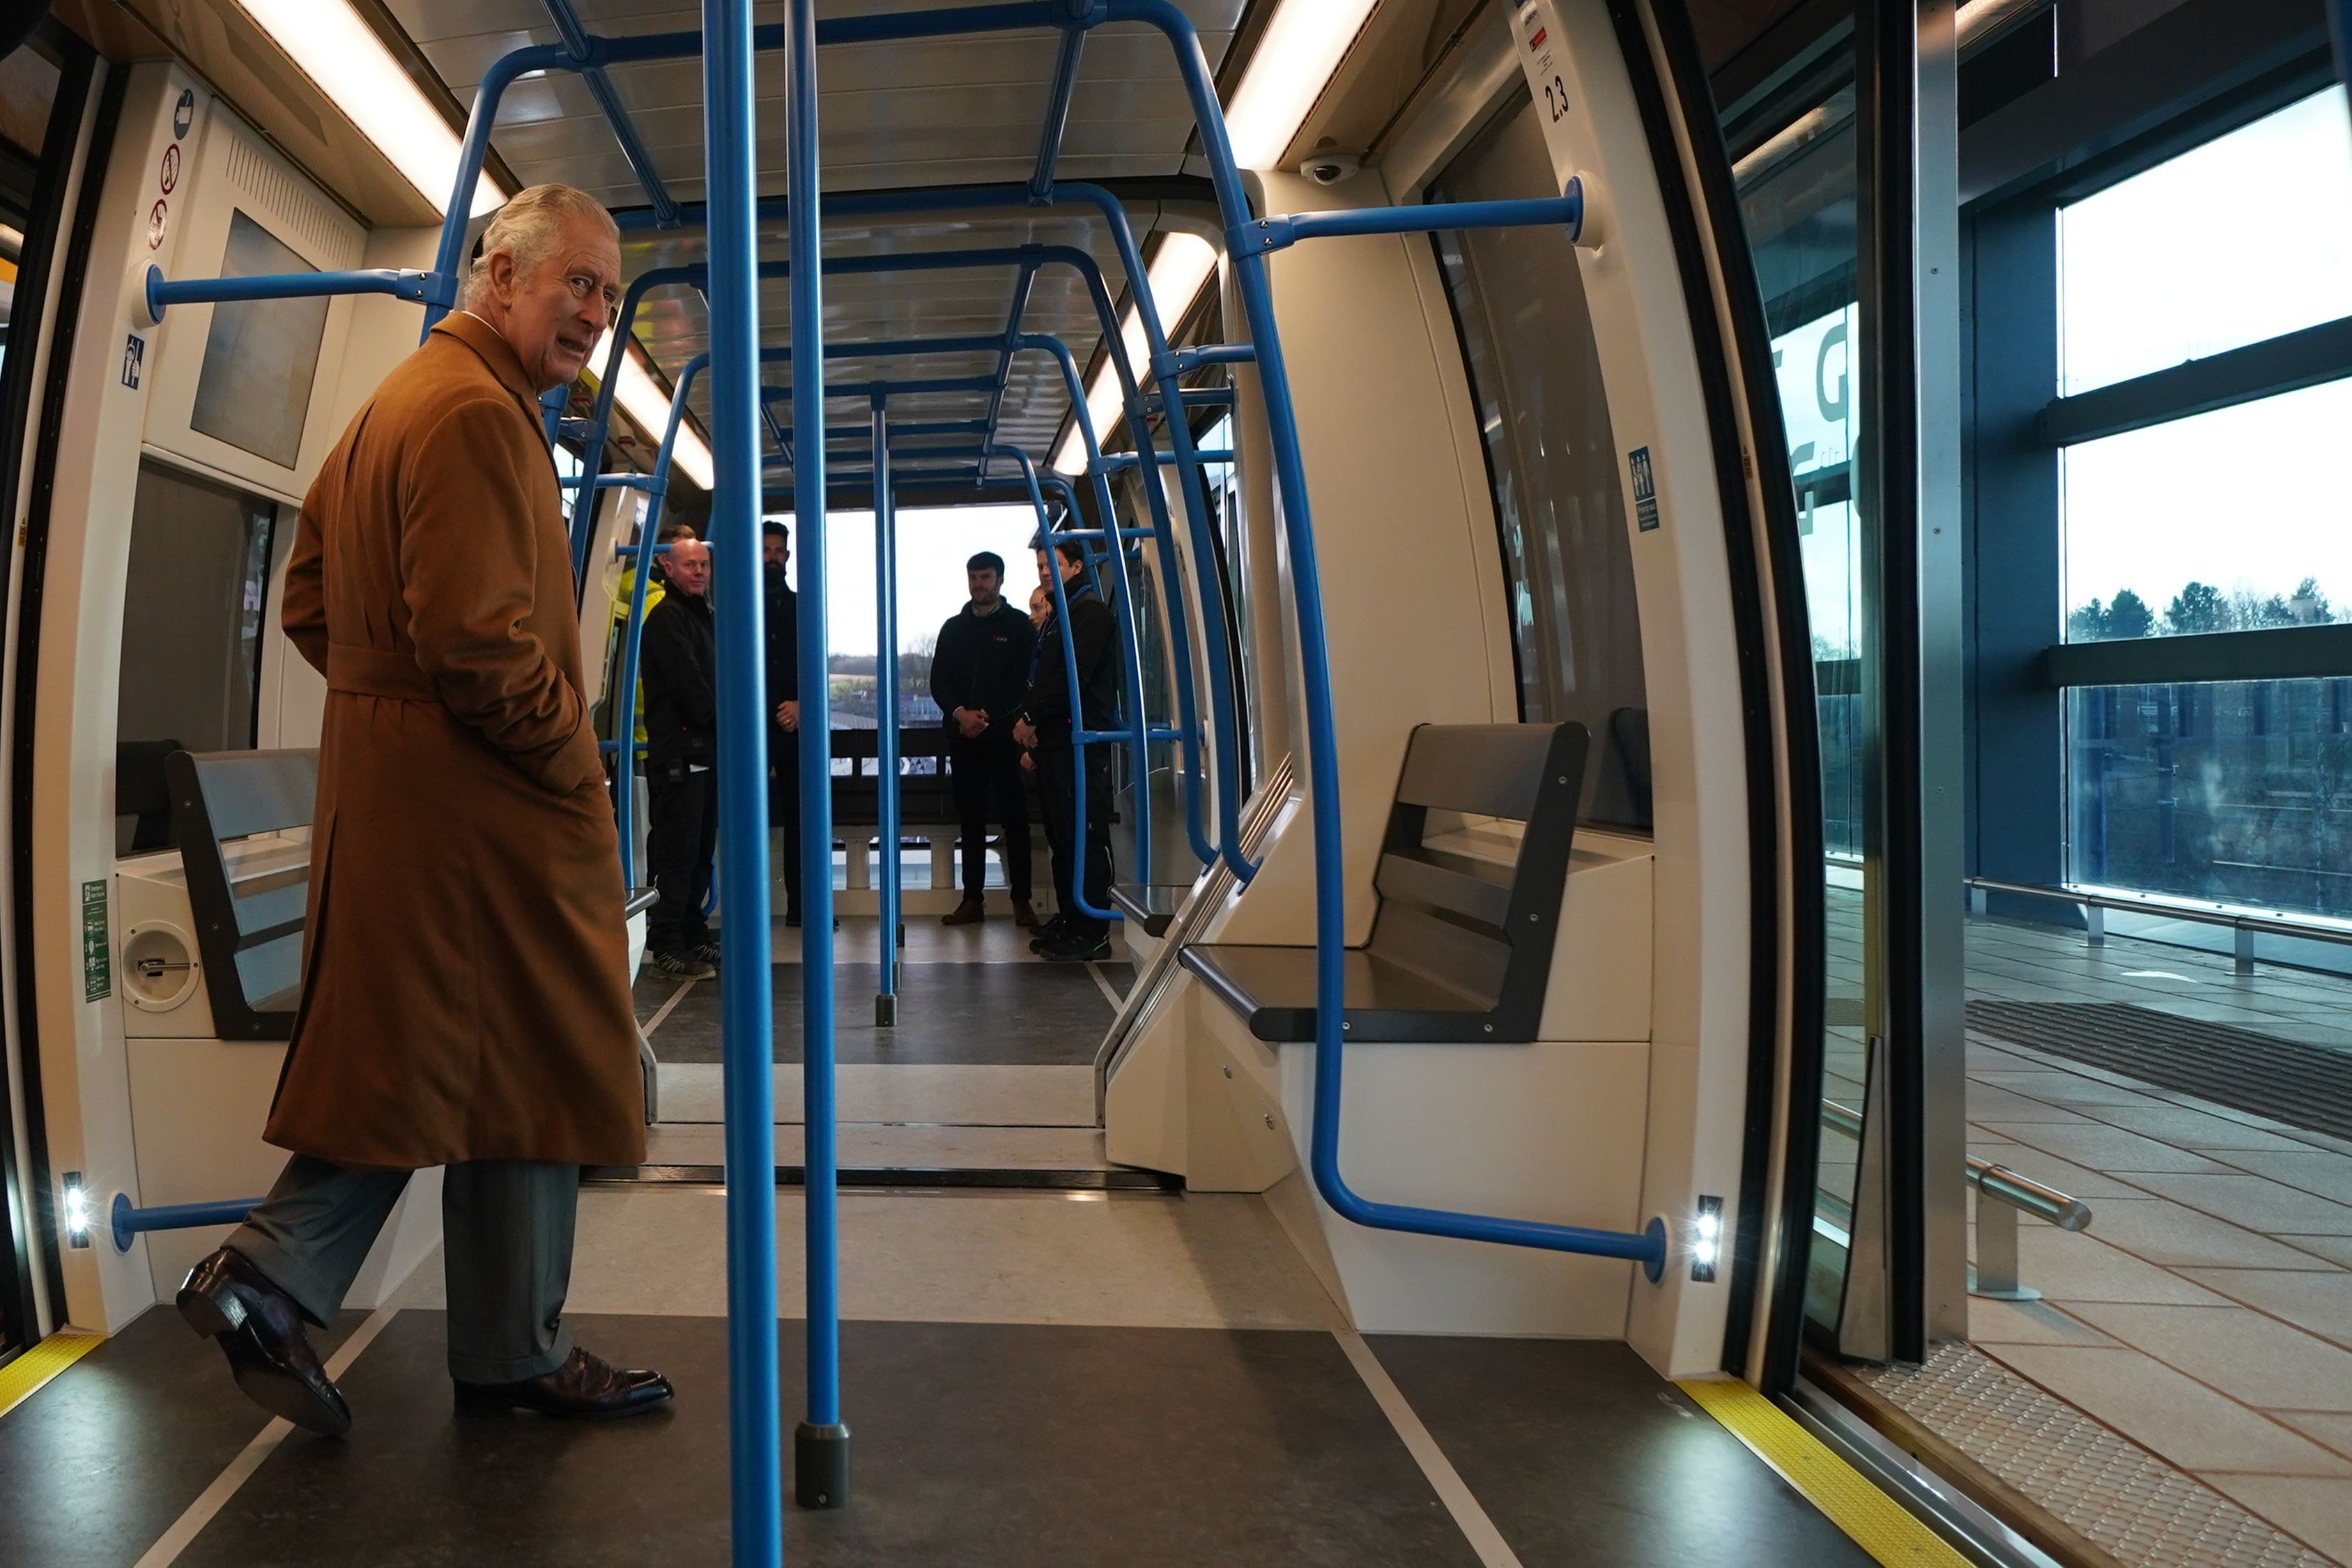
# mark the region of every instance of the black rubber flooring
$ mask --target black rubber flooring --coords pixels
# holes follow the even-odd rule
[[[843,1329],[846,1415],[856,1441],[854,1506],[824,1514],[785,1508],[787,1561],[798,1568],[1192,1568],[1295,1563],[1315,1568],[1475,1568],[1477,1558],[1331,1336],[1297,1331],[853,1321]],[[347,1440],[289,1436],[178,1558],[184,1565],[722,1565],[729,1560],[724,1321],[700,1318],[578,1317],[582,1339],[609,1356],[667,1370],[682,1390],[673,1410],[636,1421],[585,1426],[451,1413],[440,1313],[401,1312],[343,1379],[357,1421]],[[1745,1448],[1616,1342],[1381,1339],[1375,1351],[1525,1565],[1864,1565],[1871,1560]],[[155,1313],[0,1422],[0,1561],[64,1568],[132,1563],[261,1427],[208,1346],[173,1331],[145,1347]],[[802,1325],[782,1323],[787,1440],[799,1403]]]
[[[218,1350],[193,1334],[169,1308],[147,1312],[0,1419],[0,1565],[132,1564],[255,1436],[267,1418],[235,1392]],[[324,1358],[368,1316],[354,1310],[312,1339]]]
[[[1696,1564],[1869,1564],[1873,1561],[1790,1487],[1759,1485],[1760,1460],[1621,1342],[1373,1336],[1369,1340],[1389,1373],[1524,1563]]]
[[[1034,963],[937,963],[904,964],[898,992],[898,1024],[887,1030],[874,1026],[874,1001],[881,967],[875,963],[835,964],[836,1049],[841,1062],[972,1065],[1090,1065],[1116,1014],[1086,965]],[[719,986],[707,981],[694,984],[649,1037],[657,1059],[670,1063],[711,1063],[720,1060],[721,1009]],[[773,965],[775,1062],[793,1065],[802,1060],[801,965]],[[1104,965],[1112,986],[1123,990],[1132,980],[1129,965]],[[639,982],[640,1021],[648,1016],[646,983]]]
[[[1965,1012],[1968,1026],[1982,1033],[2305,1130],[2352,1139],[2352,1055],[2246,1030],[2123,1004],[2042,1004],[1970,1000]]]

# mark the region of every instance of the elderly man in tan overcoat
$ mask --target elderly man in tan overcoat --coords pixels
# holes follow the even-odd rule
[[[659,1373],[614,1368],[574,1343],[564,1322],[581,1165],[638,1163],[646,1141],[615,827],[583,685],[568,536],[538,396],[575,379],[610,321],[622,280],[616,227],[601,204],[572,188],[542,184],[515,196],[490,223],[455,311],[384,381],[325,460],[303,507],[282,595],[287,637],[327,680],[301,1001],[266,1137],[294,1153],[271,1194],[179,1292],[178,1309],[196,1331],[220,1340],[240,1388],[269,1410],[310,1429],[341,1434],[352,1417],[302,1328],[331,1321],[413,1170],[443,1165],[449,1362],[461,1408],[608,1416],[647,1408],[671,1397]]]

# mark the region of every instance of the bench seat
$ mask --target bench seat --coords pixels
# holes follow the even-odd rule
[[[1423,726],[1412,731],[1373,881],[1380,901],[1369,945],[1343,954],[1343,1031],[1350,1042],[1527,1043],[1537,1038],[1553,954],[1591,737],[1580,723]],[[1271,1043],[1311,1042],[1316,1033],[1316,951],[1309,946],[1214,943],[1184,947],[1180,961],[1246,1022],[1255,1037]],[[1429,843],[1429,812],[1524,823],[1515,862],[1509,865]]]
[[[1343,1027],[1351,1042],[1467,1042],[1496,1038],[1489,998],[1417,973],[1369,950],[1352,949],[1344,952]],[[1313,948],[1220,944],[1186,948],[1181,961],[1244,1019],[1255,1038],[1270,1043],[1311,1042],[1315,1037],[1315,953]]]

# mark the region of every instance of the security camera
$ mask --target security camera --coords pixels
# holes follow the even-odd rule
[[[1361,167],[1361,157],[1357,153],[1336,152],[1321,152],[1305,160],[1298,167],[1299,174],[1322,185],[1332,185],[1358,173]]]

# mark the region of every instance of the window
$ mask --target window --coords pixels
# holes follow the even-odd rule
[[[2352,135],[2343,88],[2326,89],[2060,210],[2062,394],[2071,395],[2352,314]]]
[[[2259,354],[2184,374],[2178,367],[2352,317],[2352,141],[2342,89],[2327,89],[2058,210],[2058,391],[2113,433],[2063,446],[2058,455],[2062,640],[2075,643],[2198,637],[2155,682],[2070,687],[2064,693],[2065,877],[2073,881],[2255,908],[2343,917],[2352,909],[2352,679],[2253,679],[2274,647],[2320,648],[2352,611],[2352,360],[2334,366],[2339,378],[2305,386],[2313,371],[2277,372]],[[2140,676],[2137,653],[2116,648],[2084,674],[2127,682]]]
[[[202,752],[253,749],[256,743],[262,637],[276,510],[274,504],[150,462],[142,466],[134,506],[123,616],[123,642],[118,685],[118,807],[123,817],[147,820],[121,825],[123,851],[168,845],[167,822],[144,796],[165,752],[181,749]]]
[[[1649,827],[1646,684],[1628,531],[1598,356],[1573,247],[1557,228],[1524,227],[1440,234],[1437,240],[1485,443],[1508,591],[1523,721],[1582,722],[1593,738],[1582,815],[1597,821]],[[1549,189],[1551,166],[1531,104],[1524,102],[1446,170],[1435,195],[1450,202],[1522,197]]]
[[[2324,624],[2352,616],[2352,380],[2341,380],[2069,447],[2062,453],[2065,640],[2077,642]]]
[[[297,465],[331,300],[320,297],[215,304],[190,421],[194,429],[289,469]],[[278,275],[316,270],[242,211],[233,214],[220,274],[225,277]]]
[[[2130,889],[2233,905],[2352,918],[2352,679],[2192,683],[2074,689],[2068,693],[2068,879],[2075,883]]]

